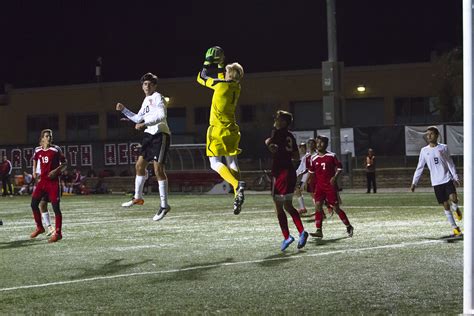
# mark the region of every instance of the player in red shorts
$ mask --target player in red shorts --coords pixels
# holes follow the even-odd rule
[[[273,178],[272,183],[272,193],[279,223],[284,239],[281,246],[283,252],[294,240],[289,231],[287,218],[285,210],[290,214],[297,229],[299,234],[299,239],[297,247],[299,249],[304,247],[308,237],[308,233],[304,229],[299,213],[294,207],[292,203],[293,195],[296,184],[296,169],[292,161],[299,162],[299,156],[295,138],[288,130],[288,126],[292,123],[292,113],[280,110],[276,113],[274,125],[275,129],[272,133],[272,137],[267,139],[265,143],[270,152],[273,154],[272,173]]]
[[[60,147],[52,144],[52,132],[49,128],[41,131],[40,138],[41,147],[37,147],[33,159],[33,170],[36,170],[36,164],[40,162],[41,170],[40,179],[36,186],[32,196],[31,205],[36,226],[36,230],[30,235],[32,239],[45,232],[41,219],[41,215],[39,207],[42,198],[46,196],[51,203],[55,216],[55,231],[48,242],[56,242],[62,238],[62,215],[60,209],[60,187],[59,176],[61,172],[65,170],[66,166],[66,161]]]
[[[337,182],[337,178],[342,170],[342,165],[337,158],[335,154],[327,151],[329,139],[323,136],[318,136],[316,144],[317,152],[318,153],[312,156],[309,172],[314,174],[316,185],[314,193],[314,199],[316,206],[315,222],[317,231],[311,236],[321,238],[323,237],[322,228],[323,212],[322,207],[325,200],[329,206],[333,207],[333,211],[337,214],[346,227],[349,238],[353,236],[353,227],[350,223],[344,211],[339,206],[340,203],[338,193]]]

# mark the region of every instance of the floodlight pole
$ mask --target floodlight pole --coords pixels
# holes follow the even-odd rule
[[[323,90],[327,91],[330,93],[323,98],[324,115],[326,122],[330,122],[331,150],[333,152],[341,159],[341,144],[340,139],[341,117],[341,66],[338,62],[337,49],[336,18],[336,0],[326,0],[327,8],[327,24],[328,46],[328,61],[323,64],[323,68],[329,68],[331,75],[331,83],[325,82],[325,75],[323,70]]]
[[[473,68],[473,23],[472,19],[473,11],[473,0],[463,0],[463,99],[464,133],[464,234],[464,275],[463,298],[463,314],[474,314],[473,283],[473,247],[474,243],[473,236],[473,215],[472,213],[474,201],[473,196],[473,143],[474,145],[472,122],[473,124],[473,77],[474,73]]]

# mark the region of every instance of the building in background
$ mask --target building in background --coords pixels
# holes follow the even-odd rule
[[[44,128],[52,128],[57,143],[71,145],[73,149],[65,148],[67,152],[78,160],[77,165],[95,166],[99,169],[107,167],[107,159],[111,160],[110,166],[120,165],[120,152],[129,159],[122,158],[122,165],[129,165],[135,147],[140,138],[138,133],[120,119],[120,114],[115,109],[115,103],[121,102],[131,109],[139,109],[140,105],[135,101],[142,99],[136,87],[140,84],[138,80],[123,82],[101,82],[89,84],[20,89],[8,88],[0,98],[0,148],[13,156],[11,149],[22,148],[21,159],[24,163],[29,157],[24,148],[35,148],[39,133]],[[440,112],[437,108],[438,92],[433,80],[437,71],[435,63],[404,64],[358,67],[345,67],[343,78],[343,92],[345,101],[343,107],[343,127],[360,127],[362,132],[373,127],[390,128],[394,126],[433,124],[441,122]],[[237,117],[242,133],[241,146],[243,150],[242,158],[254,159],[264,154],[263,143],[272,124],[268,119],[268,115],[278,109],[290,110],[294,115],[294,130],[313,130],[324,129],[322,108],[321,69],[246,74],[237,112]],[[168,97],[168,122],[173,132],[173,144],[204,143],[209,114],[210,91],[200,90],[193,76],[184,78],[159,79],[158,91]],[[461,95],[461,82],[455,87],[457,96]],[[107,158],[107,149],[114,153]],[[365,154],[367,147],[359,148]],[[354,136],[357,145],[357,131]],[[459,97],[459,108],[462,103]]]

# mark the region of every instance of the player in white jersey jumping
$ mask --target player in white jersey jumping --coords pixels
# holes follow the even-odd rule
[[[136,163],[135,191],[134,198],[130,201],[122,204],[123,207],[130,207],[134,205],[144,205],[143,189],[147,176],[146,166],[153,160],[155,174],[157,178],[161,203],[159,210],[153,218],[156,221],[160,220],[169,212],[171,208],[168,203],[168,183],[165,171],[165,165],[170,145],[171,135],[167,122],[167,116],[166,103],[163,96],[156,91],[157,87],[157,76],[151,73],[147,73],[141,79],[142,88],[145,94],[145,98],[138,114],[133,113],[122,104],[117,102],[116,110],[121,112],[130,120],[136,123],[135,129],[140,130],[144,129],[144,135],[138,159]]]
[[[444,206],[444,211],[449,223],[452,227],[454,235],[458,236],[462,235],[461,230],[456,223],[453,214],[459,222],[462,218],[462,214],[458,206],[458,199],[455,186],[459,186],[460,182],[456,170],[455,166],[449,152],[447,145],[438,143],[439,131],[435,126],[429,126],[426,132],[426,136],[429,144],[421,149],[418,164],[415,171],[410,191],[414,192],[423,171],[425,165],[427,165],[430,171],[431,182],[438,202]]]

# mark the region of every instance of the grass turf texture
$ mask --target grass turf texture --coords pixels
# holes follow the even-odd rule
[[[124,209],[119,206],[128,196],[70,196],[62,198],[63,222],[63,240],[55,244],[48,244],[45,234],[32,241],[28,236],[34,228],[28,197],[3,198],[0,202],[0,217],[5,222],[0,228],[0,314],[33,313],[78,313],[241,314],[416,314],[423,313],[457,314],[462,312],[462,241],[448,243],[439,238],[452,233],[442,210],[432,193],[403,193],[369,195],[342,193],[344,208],[355,229],[353,238],[346,238],[346,229],[336,215],[324,222],[324,240],[310,238],[305,248],[298,251],[294,242],[283,254],[279,249],[282,238],[271,198],[267,195],[247,195],[241,215],[232,215],[232,196],[174,195],[170,197],[171,211],[160,223],[151,220],[159,201],[158,196],[146,196],[144,206]],[[314,222],[304,217],[305,228],[310,232],[315,232]],[[297,240],[297,232],[289,216],[290,230]]]

